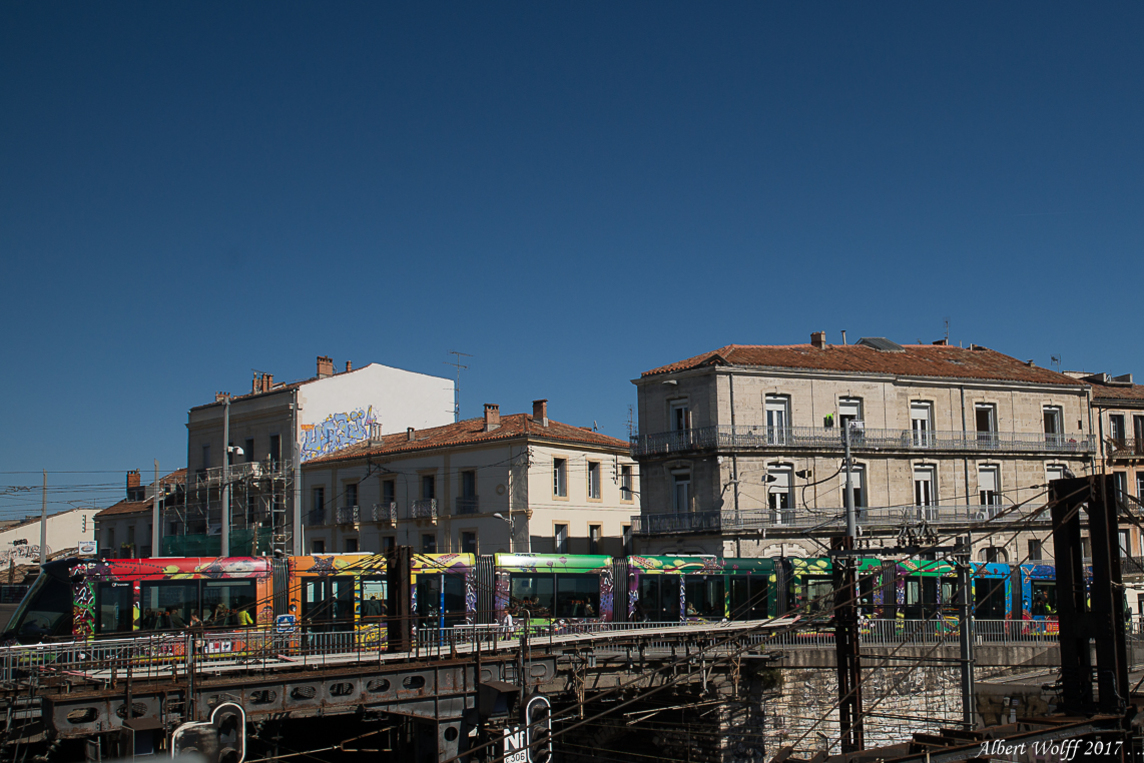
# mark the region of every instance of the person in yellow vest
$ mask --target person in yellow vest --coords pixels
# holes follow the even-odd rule
[[[254,624],[250,613],[248,609],[240,609],[237,614],[238,620],[238,626],[243,628],[252,627]]]

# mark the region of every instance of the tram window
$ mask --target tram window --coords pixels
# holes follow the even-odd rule
[[[834,586],[831,578],[819,577],[809,577],[806,581],[806,602],[808,614],[830,614],[835,606],[834,597]]]
[[[348,575],[329,578],[303,579],[302,618],[313,627],[322,624],[335,628],[335,621],[352,621],[354,602],[354,579]],[[251,598],[253,602],[253,588]]]
[[[20,615],[19,625],[16,629],[18,638],[23,641],[36,641],[46,637],[67,635],[71,633],[73,622],[72,592],[70,586],[65,582],[44,571],[37,579],[27,597],[28,605],[27,611]]]
[[[764,619],[767,617],[767,605],[768,585],[766,580],[760,576],[732,576],[729,581],[730,589],[730,614],[732,620]]]
[[[1032,581],[1032,616],[1039,616],[1057,613],[1056,581]]]
[[[553,575],[541,575],[530,573],[513,573],[510,578],[510,606],[514,606],[520,610],[527,610],[530,617],[551,617],[554,608],[555,590],[555,581]]]
[[[203,590],[202,603],[203,611],[201,618],[205,625],[217,627],[240,627],[250,625],[257,619],[255,610],[256,598],[254,581],[205,581]]]
[[[724,582],[721,576],[690,576],[686,578],[685,592],[686,600],[686,615],[690,617],[720,618],[724,617]]]
[[[140,629],[147,630],[181,629],[192,623],[191,615],[200,616],[199,595],[199,585],[197,581],[165,581],[163,582],[145,582],[141,584],[141,610]]]
[[[556,574],[556,617],[590,618],[599,617],[599,602],[600,578],[598,574]]]
[[[387,580],[380,578],[368,578],[361,581],[362,588],[361,619],[368,622],[378,621],[385,617],[387,606]]]
[[[680,618],[679,602],[680,594],[680,579],[678,575],[640,575],[638,587],[637,618],[653,622],[678,622]]]
[[[128,632],[133,629],[133,589],[130,582],[104,582],[99,584],[97,592],[97,633],[107,633]]]
[[[983,619],[1005,619],[1005,580],[995,578],[979,578],[974,583],[976,617]]]

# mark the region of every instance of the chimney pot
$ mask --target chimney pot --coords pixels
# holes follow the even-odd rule
[[[547,404],[547,399],[533,400],[533,420],[538,423],[543,427],[548,427]]]
[[[273,385],[273,374],[264,374],[263,379],[263,391],[267,392],[271,390]]]
[[[824,349],[826,345],[826,335],[824,331],[820,331],[811,333],[811,343],[814,348],[819,349]]]
[[[228,393],[224,392],[216,392],[215,397],[215,402],[223,402],[229,397]]]
[[[317,378],[325,378],[333,375],[333,362],[331,357],[325,356],[317,356]]]
[[[129,489],[135,487],[139,487],[141,484],[141,478],[139,470],[132,470],[127,472],[126,481],[126,487]]]
[[[489,432],[499,427],[499,404],[484,404],[484,431]]]
[[[407,441],[412,442],[415,440],[415,428],[411,427],[407,427]]]
[[[348,373],[352,371],[352,362],[347,360],[345,364],[345,372]]]

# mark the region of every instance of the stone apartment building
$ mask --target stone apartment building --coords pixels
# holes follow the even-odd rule
[[[535,401],[532,414],[500,415],[498,405],[486,405],[483,417],[425,429],[416,428],[368,440],[303,464],[306,503],[306,546],[309,553],[385,551],[396,545],[409,545],[422,553],[480,553],[519,552],[623,555],[639,488],[638,473],[626,441],[549,419],[546,400]]]
[[[776,346],[732,345],[647,371],[637,380],[640,434],[631,445],[642,476],[641,515],[633,519],[637,550],[647,553],[707,553],[732,556],[820,555],[829,547],[826,537],[844,531],[845,485],[843,431],[850,430],[853,465],[850,475],[862,547],[893,546],[928,532],[946,538],[972,532],[976,559],[1017,562],[1052,558],[1049,518],[1035,511],[1045,503],[1046,482],[1070,474],[1091,474],[1096,453],[1086,383],[979,346],[901,345],[882,338],[863,339],[852,345],[828,345],[821,331],[806,345]],[[996,532],[999,523],[1022,519],[1021,532]]]
[[[164,535],[177,536],[163,545],[175,555],[220,554],[224,478],[230,489],[228,534],[233,556],[276,552],[303,554],[301,534],[294,531],[302,512],[300,465],[381,433],[441,425],[454,420],[454,381],[373,363],[356,369],[348,361],[343,372],[336,372],[331,357],[318,356],[315,377],[290,383],[275,382],[271,374],[255,373],[250,393],[236,396],[218,392],[213,402],[190,409],[188,417],[187,502],[185,516],[168,515]]]

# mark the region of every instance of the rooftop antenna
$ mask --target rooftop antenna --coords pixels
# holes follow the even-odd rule
[[[1061,355],[1051,355],[1051,362],[1055,365],[1057,373],[1061,372]]]
[[[456,371],[456,381],[454,389],[454,411],[455,423],[460,421],[459,393],[460,389],[459,380],[460,382],[460,373],[462,369],[468,369],[468,366],[460,363],[460,357],[474,357],[466,353],[455,351],[449,351],[448,354],[455,356],[454,362],[445,361],[444,363],[455,367]]]
[[[950,318],[945,316],[944,321],[944,328],[945,344],[948,345],[949,341],[949,328]]]
[[[635,427],[633,407],[630,403],[628,409],[627,427],[628,431],[629,439],[635,434]]]

